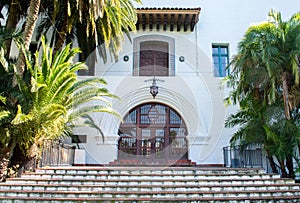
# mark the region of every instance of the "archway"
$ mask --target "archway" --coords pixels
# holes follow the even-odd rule
[[[187,135],[187,131],[186,126],[180,115],[172,108],[163,104],[157,103],[147,103],[138,106],[129,111],[129,113],[125,116],[124,121],[119,127],[118,156],[118,162],[126,161],[130,163],[148,164],[149,163],[166,164],[174,162],[179,163],[188,163],[188,145],[186,137]]]

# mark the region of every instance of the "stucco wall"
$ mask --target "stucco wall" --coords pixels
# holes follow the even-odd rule
[[[154,100],[149,93],[150,82],[144,82],[150,77],[140,77],[132,76],[134,48],[127,38],[124,42],[119,61],[104,64],[99,59],[96,68],[96,76],[103,77],[108,83],[108,89],[113,93],[119,96],[122,100],[113,102],[113,106],[123,117],[132,108],[143,103],[153,101],[162,103],[170,106],[180,113],[188,127],[189,153],[189,158],[199,164],[223,164],[222,148],[229,144],[229,140],[234,129],[224,129],[224,121],[229,114],[234,111],[235,107],[225,107],[223,100],[229,92],[226,86],[221,86],[222,78],[213,77],[213,67],[211,61],[211,49],[212,43],[225,43],[229,45],[230,57],[236,53],[237,45],[248,27],[253,23],[265,21],[269,10],[274,8],[282,12],[283,18],[286,19],[299,10],[298,4],[296,0],[285,2],[281,0],[269,1],[240,1],[236,0],[224,1],[211,0],[201,1],[159,0],[143,0],[144,7],[201,7],[200,19],[194,32],[140,31],[131,34],[132,40],[145,35],[161,35],[170,37],[175,39],[175,77],[158,77],[165,82],[158,82],[159,93]],[[120,121],[111,116],[102,114],[94,114],[94,118],[103,130],[106,138],[104,143],[96,141],[97,132],[87,129],[76,130],[77,134],[88,134],[88,143],[82,146],[86,148],[89,163],[107,163],[117,158],[117,151],[116,146],[118,137],[117,133]],[[185,62],[179,62],[179,56],[184,56]],[[125,55],[130,56],[127,62],[122,60]]]

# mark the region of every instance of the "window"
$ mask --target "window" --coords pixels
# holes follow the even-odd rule
[[[229,63],[228,45],[212,45],[212,53],[214,69],[214,76],[217,77],[224,77],[229,74],[229,70],[226,69],[226,68]]]
[[[173,38],[161,35],[144,35],[134,39],[134,53],[133,76],[174,76],[175,74],[175,41]]]
[[[72,139],[72,143],[87,143],[87,135],[73,135]]]
[[[153,41],[147,41],[145,42],[141,42],[140,45],[140,49],[139,68],[140,66],[139,76],[168,76],[169,74],[169,61],[168,44],[167,42]]]

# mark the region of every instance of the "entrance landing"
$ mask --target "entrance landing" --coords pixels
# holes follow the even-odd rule
[[[196,163],[191,161],[192,160],[170,160],[158,161],[140,160],[135,159],[129,160],[128,160],[122,159],[124,160],[116,160],[112,162],[109,163],[110,166],[178,166],[176,167],[183,166],[196,166]]]

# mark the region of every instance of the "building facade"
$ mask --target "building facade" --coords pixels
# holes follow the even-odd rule
[[[278,0],[270,2],[266,1],[239,1],[235,0],[225,1],[210,0],[205,1],[153,0],[144,0],[142,5],[136,5],[138,17],[137,31],[130,34],[130,39],[125,37],[118,60],[105,63],[98,59],[95,68],[88,71],[79,73],[81,78],[92,77],[103,77],[108,83],[107,87],[110,92],[118,96],[121,100],[112,100],[112,107],[123,117],[123,122],[113,116],[102,113],[91,115],[103,132],[105,139],[95,130],[86,128],[75,129],[74,133],[81,139],[80,150],[76,151],[75,164],[83,164],[98,165],[102,164],[181,165],[223,165],[223,147],[228,146],[234,129],[223,128],[227,116],[234,112],[235,107],[225,106],[224,101],[230,90],[224,83],[224,77],[231,73],[226,67],[230,59],[236,52],[238,42],[242,39],[244,33],[251,24],[265,21],[269,10],[273,8],[281,12],[285,20],[298,11],[295,0],[288,3]]]

